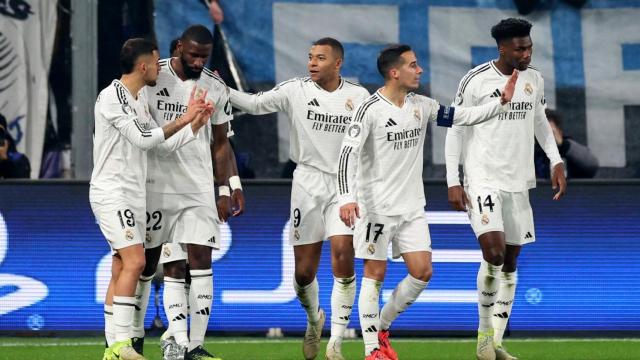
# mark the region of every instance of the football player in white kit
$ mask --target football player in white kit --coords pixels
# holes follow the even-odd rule
[[[90,203],[99,225],[113,252],[111,277],[105,302],[105,332],[108,347],[105,351],[104,359],[145,359],[131,347],[130,333],[136,301],[134,295],[138,279],[145,265],[143,244],[145,236],[145,182],[147,174],[147,151],[157,145],[166,154],[194,140],[198,129],[204,125],[213,108],[201,100],[196,102],[193,98],[194,88],[185,114],[159,128],[153,120],[146,107],[145,87],[154,85],[158,76],[158,48],[149,41],[140,38],[127,40],[120,51],[120,63],[123,75],[100,92],[95,105],[95,122],[93,155],[94,165],[90,183]]]
[[[340,71],[343,61],[344,51],[340,42],[332,38],[321,38],[310,47],[308,65],[309,77],[292,79],[282,82],[270,91],[252,95],[231,90],[231,101],[234,106],[252,114],[283,112],[287,114],[290,122],[290,157],[297,165],[293,178],[291,198],[289,240],[294,247],[295,261],[295,272],[294,285],[298,299],[306,312],[308,322],[303,345],[304,359],[314,359],[319,351],[321,333],[325,319],[324,311],[319,308],[317,273],[323,241],[327,237],[331,242],[332,264],[334,279],[331,301],[331,334],[326,355],[326,359],[342,359],[341,345],[344,332],[348,324],[355,296],[356,286],[353,259],[352,230],[339,221],[335,182],[339,147],[356,105],[370,95],[365,88],[341,78]]]
[[[563,163],[559,154],[551,128],[545,116],[545,103],[543,78],[539,71],[530,66],[532,47],[530,35],[531,24],[525,20],[512,18],[503,20],[492,28],[491,33],[497,43],[499,58],[476,67],[465,76],[460,83],[454,103],[458,108],[485,104],[500,96],[500,89],[514,71],[520,71],[519,80],[508,112],[499,115],[479,126],[464,128],[455,126],[447,131],[445,150],[449,201],[455,210],[468,211],[473,229],[482,249],[483,259],[477,277],[479,323],[477,350],[477,358],[482,360],[505,359],[515,360],[502,346],[502,338],[512,308],[517,281],[516,264],[522,245],[535,241],[535,235],[532,212],[527,191],[535,186],[534,155],[534,135],[549,158],[553,170],[551,175],[553,188],[558,190],[554,197],[556,201],[564,194],[566,186]],[[460,185],[458,167],[461,153],[464,167],[465,189]]]
[[[164,359],[210,360],[218,358],[204,349],[203,344],[211,313],[213,300],[212,249],[218,249],[221,241],[218,222],[240,214],[244,208],[244,200],[233,153],[227,137],[232,117],[227,88],[222,79],[205,67],[213,46],[213,35],[204,25],[192,25],[183,32],[177,47],[178,57],[160,60],[160,72],[156,85],[148,89],[150,113],[159,124],[169,122],[184,112],[189,90],[194,86],[208,91],[208,99],[216,105],[210,121],[193,142],[168,155],[153,151],[148,152],[149,162],[147,184],[147,239],[146,246],[147,264],[141,277],[136,294],[142,298],[134,325],[134,345],[142,346],[144,317],[149,299],[149,282],[153,278],[159,258],[165,270],[163,300],[165,312],[170,323],[169,330],[160,341]],[[188,259],[191,283],[185,295],[186,264]],[[214,192],[214,174],[220,190],[217,210]],[[229,212],[231,197],[235,203],[233,215]],[[191,317],[188,331],[187,317]],[[229,186],[234,190],[232,196]]]
[[[422,178],[423,162],[423,148],[428,122],[435,121],[439,126],[474,125],[506,112],[517,78],[517,71],[509,80],[498,98],[483,106],[468,108],[444,107],[434,100],[411,92],[418,88],[423,69],[418,65],[415,54],[408,45],[392,45],[381,52],[377,60],[378,69],[385,81],[384,86],[358,106],[341,146],[337,178],[340,218],[348,226],[355,226],[354,237],[355,257],[364,259],[364,271],[358,302],[360,321],[365,347],[365,359],[370,360],[398,359],[389,341],[389,329],[393,321],[414,302],[426,286],[432,275],[430,234],[425,216],[425,198]],[[379,312],[379,295],[385,276],[389,243],[395,258],[402,257],[409,273],[397,286],[388,302]]]

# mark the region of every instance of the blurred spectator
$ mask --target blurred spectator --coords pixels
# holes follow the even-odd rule
[[[8,131],[8,128],[6,118],[0,114],[0,179],[19,178],[29,178],[31,170],[30,163],[26,155],[18,152],[16,148],[15,142]]]
[[[592,153],[587,146],[580,144],[570,137],[564,134],[561,127],[562,119],[559,113],[550,109],[545,110],[547,118],[550,124],[561,156],[565,162],[565,166],[568,178],[593,178],[597,172],[599,164],[597,159]],[[535,165],[537,177],[547,179],[550,175],[549,161],[541,147],[536,142],[535,153]]]
[[[222,8],[220,7],[219,0],[210,0],[208,5],[209,7],[209,12],[215,24],[219,24],[223,22],[224,18],[224,14]]]

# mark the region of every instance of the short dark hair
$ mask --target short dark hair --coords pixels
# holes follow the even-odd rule
[[[559,112],[555,111],[557,110],[547,108],[546,110],[545,108],[545,114],[548,120],[554,122],[561,129],[562,117]]]
[[[173,56],[172,55],[176,49],[179,41],[180,41],[180,38],[176,38],[171,41],[169,49],[169,56]]]
[[[204,45],[213,44],[213,36],[210,30],[203,25],[197,24],[196,25],[192,25],[187,28],[182,34],[180,38],[183,42],[192,41],[196,42],[196,43]]]
[[[405,44],[394,44],[387,47],[380,52],[377,59],[377,67],[379,72],[384,79],[388,79],[388,71],[395,66],[402,63],[402,59],[401,55],[406,52],[412,50],[410,46]]]
[[[344,49],[342,44],[337,40],[333,38],[329,37],[326,37],[319,39],[312,44],[314,46],[319,45],[323,45],[330,46],[334,52],[338,54],[340,58],[344,58]]]
[[[136,63],[141,56],[151,54],[158,49],[157,45],[153,41],[142,38],[133,38],[126,40],[121,49],[119,60],[122,73],[127,74],[131,73],[134,69]]]
[[[530,31],[532,27],[532,24],[526,20],[522,19],[514,18],[508,18],[502,20],[497,24],[492,27],[491,32],[491,36],[495,39],[498,44],[503,40],[511,39],[517,37],[525,37],[530,36]]]

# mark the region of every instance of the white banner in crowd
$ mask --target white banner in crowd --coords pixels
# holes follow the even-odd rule
[[[0,112],[6,119],[9,127],[8,131],[16,141],[18,149],[29,157],[32,169],[31,178],[37,178],[39,172],[44,141],[48,100],[48,73],[56,30],[57,12],[57,1],[41,0],[4,1],[0,8]]]

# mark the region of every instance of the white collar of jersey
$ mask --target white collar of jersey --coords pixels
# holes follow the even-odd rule
[[[341,76],[340,79],[340,83],[338,87],[333,91],[339,90],[343,87],[344,81],[344,80]],[[312,79],[312,81],[316,87],[317,88],[320,90],[330,93],[331,93],[320,86],[314,81]]]
[[[391,105],[397,108],[402,109],[407,102],[408,102],[409,98],[413,96],[415,94],[412,92],[410,92],[405,96],[403,106],[401,107],[395,104],[383,95],[381,91],[382,88],[381,88],[377,90],[375,94],[383,100],[390,104]]]

